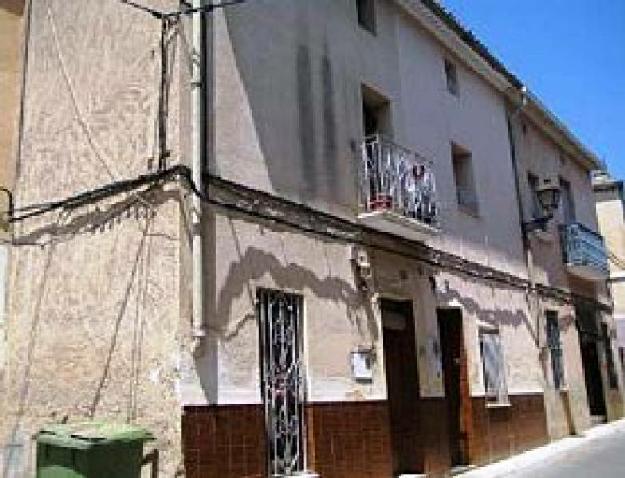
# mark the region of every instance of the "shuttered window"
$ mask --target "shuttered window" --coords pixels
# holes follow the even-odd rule
[[[487,400],[487,404],[498,405],[505,405],[509,404],[507,385],[506,381],[504,360],[499,331],[491,329],[480,329],[479,333],[481,357],[483,368],[485,392]]]

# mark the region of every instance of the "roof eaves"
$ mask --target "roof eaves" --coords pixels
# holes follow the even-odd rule
[[[520,89],[524,86],[520,79],[508,70],[502,62],[490,52],[486,46],[474,35],[472,31],[463,26],[457,18],[435,0],[421,0],[423,4],[427,7],[449,28],[455,33],[474,51],[479,55],[497,72],[503,76],[510,82],[513,87]]]

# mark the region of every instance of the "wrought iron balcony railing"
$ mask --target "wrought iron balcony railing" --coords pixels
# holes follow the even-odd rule
[[[563,259],[569,270],[569,272],[582,278],[595,281],[607,278],[609,272],[607,251],[605,246],[603,237],[580,223],[573,223],[561,226],[562,249],[564,255]]]
[[[360,173],[360,199],[361,217],[366,216],[371,217],[380,213],[386,213],[434,228],[438,227],[439,211],[436,196],[435,179],[430,162],[419,155],[386,139],[378,134],[365,139],[363,143]]]

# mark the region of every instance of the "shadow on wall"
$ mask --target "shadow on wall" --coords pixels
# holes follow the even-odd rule
[[[94,389],[91,399],[87,390],[61,397],[65,402],[54,401],[53,394],[45,406],[50,413],[48,421],[67,421],[72,410],[80,415],[72,419],[94,418],[98,412],[107,413],[111,410],[99,410],[103,394],[111,378],[111,364],[115,353],[119,351],[119,343],[123,333],[120,326],[124,318],[131,321],[132,334],[124,339],[132,342],[128,364],[131,369],[127,374],[128,383],[124,384],[123,389],[113,391],[126,399],[125,421],[132,421],[138,417],[138,393],[143,372],[142,355],[146,314],[141,313],[146,307],[146,301],[150,299],[149,292],[151,261],[151,238],[156,237],[166,240],[174,239],[151,231],[157,207],[170,200],[180,199],[173,191],[160,194],[136,194],[113,204],[88,209],[81,213],[74,211],[58,217],[56,222],[41,227],[15,239],[18,244],[46,248],[41,277],[34,303],[31,324],[26,343],[22,344],[25,351],[22,369],[13,371],[20,374],[13,381],[15,399],[13,421],[7,428],[8,436],[3,437],[4,442],[13,444],[4,450],[3,476],[22,476],[16,471],[29,466],[27,459],[31,442],[29,436],[37,430],[24,430],[25,423],[35,421],[35,427],[45,424],[36,421],[40,417],[29,415],[29,407],[42,396],[40,390],[33,396],[33,389],[47,386],[33,380],[33,371],[37,369],[36,354],[41,347],[39,339],[46,326],[46,309],[50,306],[48,294],[49,284],[56,274],[54,264],[62,264],[63,270],[67,270],[69,260],[61,254],[60,246],[70,246],[75,239],[116,228],[123,220],[137,222],[139,238],[136,251],[131,262],[127,264],[128,277],[120,276],[118,280],[124,280],[121,297],[114,303],[119,304],[112,321],[103,316],[103,341],[108,341],[106,354],[93,360],[102,363],[101,373],[94,365]],[[73,290],[65,285],[66,298],[85,291]],[[80,344],[65,343],[70,350]],[[133,297],[136,302],[136,308],[129,307]],[[41,408],[42,404],[37,402],[35,409]],[[114,244],[122,243],[117,236]],[[78,396],[82,403],[76,402]]]
[[[211,318],[209,325],[212,336],[217,335],[222,343],[227,343],[235,339],[249,322],[256,324],[257,319],[255,309],[256,295],[255,282],[268,277],[274,288],[308,294],[321,302],[330,301],[336,305],[337,315],[345,311],[345,316],[331,317],[338,321],[344,319],[362,335],[368,335],[374,342],[379,339],[379,331],[371,303],[368,296],[356,288],[353,283],[332,274],[330,257],[325,257],[330,269],[326,277],[321,278],[314,272],[298,263],[289,262],[286,256],[284,241],[282,245],[282,251],[268,251],[253,246],[243,249],[240,238],[232,219],[229,219],[230,232],[237,252],[237,260],[231,261],[226,280],[217,293],[215,304],[209,314]],[[196,364],[203,389],[210,403],[217,403],[218,395],[218,384],[216,380],[219,368],[219,359],[216,348],[218,344],[212,343],[202,358],[198,358]],[[247,296],[249,306],[247,314],[234,318],[232,304],[242,296]],[[307,308],[311,320],[321,319],[313,307]],[[327,242],[324,242],[324,254],[327,254]],[[263,226],[252,223],[259,227],[261,235]]]
[[[313,45],[310,30],[313,20],[307,2],[279,3],[272,6],[262,4],[230,9],[225,13],[228,31],[235,57],[238,78],[242,83],[252,116],[254,130],[261,150],[263,163],[274,191],[297,200],[306,201],[314,200],[353,206],[357,203],[355,162],[349,144],[340,143],[340,122],[337,116],[337,83],[327,39],[322,51],[317,51]],[[281,21],[283,34],[270,27]],[[353,177],[354,181],[337,181],[342,177]],[[275,19],[269,20],[267,12],[271,9]],[[292,32],[295,38],[283,38]],[[224,165],[217,165],[218,171]]]
[[[503,325],[516,328],[524,326],[536,344],[538,339],[535,324],[532,324],[530,317],[521,309],[513,310],[497,307],[490,309],[482,307],[479,303],[472,298],[462,294],[459,291],[449,288],[444,292],[438,292],[439,304],[460,303],[463,310],[468,314],[474,316],[478,320],[486,324],[493,326]]]

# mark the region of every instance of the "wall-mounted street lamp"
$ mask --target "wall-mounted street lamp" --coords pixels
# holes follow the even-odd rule
[[[561,191],[558,185],[554,184],[550,179],[545,179],[541,185],[535,191],[536,197],[542,210],[543,215],[530,221],[523,223],[523,229],[525,234],[538,230],[542,230],[545,231],[548,223],[553,217],[559,205]]]

